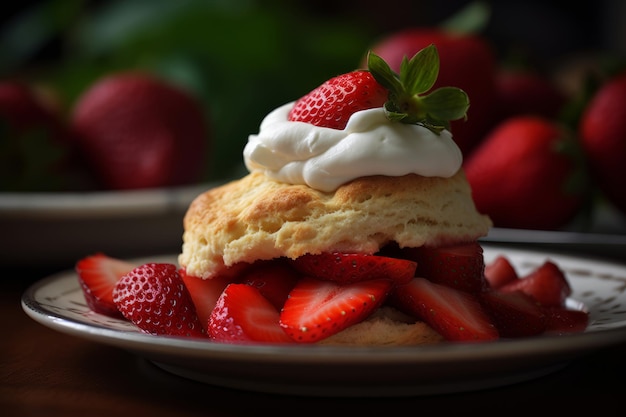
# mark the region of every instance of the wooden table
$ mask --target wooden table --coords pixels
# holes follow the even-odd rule
[[[607,348],[576,360],[565,368],[547,376],[519,384],[469,393],[402,398],[321,398],[275,395],[247,392],[206,385],[166,373],[145,360],[123,350],[59,333],[35,322],[23,312],[20,303],[21,294],[33,282],[50,274],[56,270],[2,268],[3,287],[0,296],[0,328],[4,335],[0,343],[0,415],[5,417],[20,416],[95,416],[117,417],[125,415],[142,416],[231,416],[256,414],[263,411],[288,415],[319,415],[348,413],[353,416],[405,414],[408,410],[413,415],[437,412],[439,416],[470,411],[517,415],[557,409],[561,415],[581,415],[582,410],[602,414],[626,409],[626,343]]]

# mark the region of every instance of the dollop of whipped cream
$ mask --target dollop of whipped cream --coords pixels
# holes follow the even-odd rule
[[[250,172],[257,170],[263,171],[269,177],[282,182],[293,184],[305,184],[312,188],[325,192],[334,191],[341,185],[359,177],[376,175],[401,176],[412,173],[424,176],[452,177],[462,165],[462,154],[448,130],[442,131],[439,135],[420,125],[392,122],[385,117],[383,107],[353,113],[343,130],[321,127],[302,122],[288,121],[288,115],[295,102],[291,102],[279,107],[268,114],[261,123],[259,133],[250,135],[243,152],[245,165]]]

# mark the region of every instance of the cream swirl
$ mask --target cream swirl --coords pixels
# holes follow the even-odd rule
[[[249,171],[261,170],[269,177],[279,181],[294,184],[305,184],[320,191],[331,192],[343,184],[359,177],[375,175],[400,176],[412,173],[425,176],[451,177],[460,169],[462,162],[462,153],[446,129],[438,135],[423,126],[388,121],[382,108],[371,109],[354,113],[343,130],[321,127],[302,122],[288,121],[288,114],[294,102],[279,107],[268,114],[261,123],[259,133],[250,136],[243,153],[245,165]]]

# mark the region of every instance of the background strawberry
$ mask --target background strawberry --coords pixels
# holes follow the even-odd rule
[[[501,67],[497,70],[495,78],[496,90],[495,108],[496,112],[496,123],[513,116],[533,114],[556,120],[568,100],[566,96],[551,79],[539,72],[528,69],[513,69]]]
[[[582,205],[585,190],[583,185],[576,183],[577,175],[581,173],[573,149],[574,143],[566,130],[557,122],[536,116],[518,116],[506,120],[499,125],[487,136],[485,140],[464,163],[467,178],[473,190],[473,195],[478,211],[489,215],[496,227],[503,227],[537,229],[556,229],[565,225],[575,216]]]
[[[14,80],[0,81],[0,189],[6,191],[54,191],[75,188],[79,188],[81,181],[81,168],[74,157],[70,135],[60,110],[52,105],[32,84]]]
[[[75,104],[71,122],[79,147],[102,187],[109,189],[128,189],[171,186],[192,183],[200,179],[203,171],[210,139],[209,125],[199,101],[183,90],[147,74],[135,73],[118,73],[101,79],[85,91]]]
[[[623,213],[626,214],[626,176],[623,171],[626,160],[626,71],[612,77],[601,86],[587,104],[580,119],[579,132],[581,143],[589,162],[591,175],[600,189],[612,204]]]
[[[455,34],[442,29],[425,27],[402,30],[388,34],[372,45],[370,49],[386,61],[394,71],[399,72],[401,61],[405,56],[409,58],[422,49],[432,44],[436,46],[440,59],[440,68],[437,80],[433,88],[450,85],[464,90],[470,98],[471,105],[467,113],[467,120],[459,120],[451,122],[451,129],[455,140],[466,156],[482,139],[492,124],[494,115],[496,56],[487,40],[479,35]]]

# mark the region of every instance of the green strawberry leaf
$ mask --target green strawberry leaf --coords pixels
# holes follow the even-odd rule
[[[381,57],[371,52],[368,55],[368,66],[369,70],[378,83],[391,92],[403,91],[404,89],[397,75]]]
[[[439,71],[439,59],[438,52],[435,46],[431,44],[417,53],[414,57],[409,60],[405,57],[401,65],[400,78],[401,84],[404,86],[406,94],[411,95],[421,94],[431,89],[437,79]]]
[[[368,53],[368,69],[377,82],[389,91],[388,100],[384,105],[385,115],[390,121],[408,124],[420,124],[438,134],[444,129],[449,129],[450,121],[465,118],[469,104],[469,98],[464,91],[455,87],[442,87],[428,93],[435,84],[439,71],[439,56],[436,46],[432,44],[416,53],[411,59],[404,58],[401,64],[400,74],[395,73],[383,59],[372,52]]]
[[[464,91],[454,87],[443,87],[434,91],[430,94],[422,98],[422,102],[430,115],[436,119],[440,119],[446,121],[460,119],[466,117],[466,113],[469,106],[469,100],[467,95]]]

